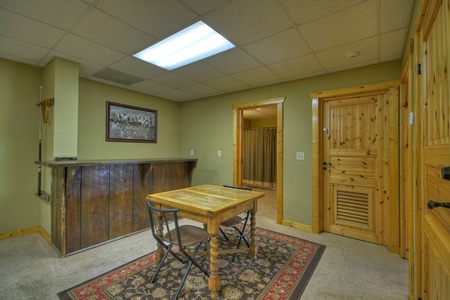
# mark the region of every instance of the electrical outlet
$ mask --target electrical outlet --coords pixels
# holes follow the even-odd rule
[[[296,152],[296,160],[305,160],[304,152]]]
[[[217,153],[217,157],[221,157],[222,154],[220,150],[218,150]]]
[[[194,150],[190,150],[190,152],[189,150],[190,156],[194,156]]]

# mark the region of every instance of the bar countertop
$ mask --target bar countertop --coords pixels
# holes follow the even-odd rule
[[[144,159],[116,159],[94,160],[55,160],[35,161],[35,164],[47,167],[59,167],[82,166],[106,165],[121,164],[140,164],[157,163],[180,162],[197,162],[198,159],[188,158],[146,158]]]

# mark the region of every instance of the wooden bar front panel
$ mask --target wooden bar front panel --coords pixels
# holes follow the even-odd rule
[[[54,167],[52,183],[52,242],[61,252],[62,256],[82,250],[131,233],[146,229],[150,226],[146,204],[146,198],[149,194],[187,187],[191,185],[192,174],[196,164],[196,159],[188,161],[126,164],[106,164]]]
[[[133,231],[133,165],[111,165],[110,170],[110,207],[109,218],[110,222],[109,227],[109,238],[111,239],[125,235]]]

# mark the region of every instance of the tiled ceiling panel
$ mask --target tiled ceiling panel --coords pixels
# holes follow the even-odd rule
[[[65,30],[69,29],[80,20],[89,8],[89,4],[84,1],[78,0],[42,0],[38,1],[34,0],[19,0],[17,1],[1,1],[0,6],[1,7],[27,17]]]
[[[95,62],[105,66],[109,65],[118,60],[124,57],[124,54],[117,51],[95,43],[84,38],[78,36],[74,34],[69,34],[61,41],[55,49],[81,59],[91,62]]]
[[[262,66],[257,60],[240,48],[235,48],[230,50],[229,50],[220,55],[216,55],[211,57],[204,60],[204,62],[212,67],[222,71],[227,74],[232,74],[253,69]]]
[[[178,1],[156,0],[136,0],[132,1],[114,0],[101,0],[97,6],[99,8],[110,14],[120,20],[157,38],[161,38],[173,33],[195,22],[198,17],[192,10]]]
[[[410,18],[413,2],[409,0],[394,0],[396,1],[388,0],[381,0],[380,11],[380,23],[381,33],[384,33],[400,29],[409,26]],[[398,14],[398,11],[402,10],[409,13]]]
[[[324,17],[349,8],[365,0],[340,0],[336,1],[324,0],[308,0],[304,1],[286,0],[281,0],[287,11],[297,25],[303,24],[312,21],[323,18]]]
[[[226,5],[219,8],[205,15],[205,19],[209,25],[215,28],[228,39],[241,45],[244,45],[277,33],[282,31],[294,25],[285,11],[277,1],[257,0],[247,0],[245,1],[231,1]]]
[[[250,44],[243,47],[248,53],[264,64],[270,64],[305,55],[311,52],[308,45],[301,35],[297,28],[293,27],[270,37]]]
[[[167,71],[163,69],[148,63],[144,63],[140,60],[132,56],[128,56],[123,59],[111,65],[110,68],[123,72],[127,73],[131,75],[147,79],[161,75],[167,72]]]
[[[409,47],[407,37],[414,0],[170,0],[0,0],[0,58],[11,60],[44,68],[53,58],[57,57],[79,63],[81,77],[176,101],[185,101],[329,73],[402,58],[405,47]],[[200,61],[169,71],[134,58],[133,54],[200,20],[203,21],[228,38],[236,47]],[[113,76],[133,79],[119,83]],[[359,53],[352,59],[346,58],[350,52]],[[94,74],[107,74],[101,80]]]
[[[127,54],[133,54],[147,47],[150,42],[154,40],[151,36],[128,25],[105,13],[98,9],[91,9],[86,15],[83,22],[74,27],[73,32],[78,35],[86,38],[92,41],[107,47],[118,50]],[[127,40],[127,43],[123,43],[123,40]]]
[[[268,68],[266,67],[261,67],[259,68],[232,75],[235,78],[242,82],[251,86],[258,86],[276,83],[282,81],[281,78]]]
[[[366,1],[358,5],[320,19],[299,26],[300,30],[311,47],[315,51],[321,51],[371,37],[377,35],[377,0],[370,1]]]
[[[59,39],[61,39],[65,32],[62,30],[20,15],[4,10],[0,10],[0,28],[2,35],[35,45],[45,47],[53,46]]]
[[[281,62],[270,65],[269,66],[270,69],[283,79],[292,80],[305,77],[309,74],[313,74],[315,76],[321,73],[324,73],[323,68],[318,61],[315,55],[310,54],[305,56],[304,56]]]
[[[370,60],[376,59],[378,55],[378,41],[376,37],[366,39],[350,44],[334,48],[319,52],[317,54],[319,61],[324,68],[329,69],[333,69],[344,66],[350,63],[355,64]],[[353,49],[359,49],[359,52],[353,52]]]

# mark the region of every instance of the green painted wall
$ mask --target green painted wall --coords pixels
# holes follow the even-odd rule
[[[40,222],[39,215],[40,200],[33,194],[37,192],[37,167],[34,163],[38,158],[38,141],[39,107],[35,105],[39,103],[40,87],[42,83],[42,69],[35,67],[2,59],[0,59],[0,101],[2,105],[0,112],[0,135],[2,139],[0,143],[0,233],[38,226]]]
[[[193,184],[209,183],[216,184],[232,184],[233,172],[233,123],[232,104],[282,97],[286,97],[284,108],[284,132],[283,139],[284,143],[283,162],[284,174],[283,219],[301,224],[312,225],[312,142],[311,100],[308,93],[396,79],[400,78],[401,61],[397,60],[347,71],[339,72],[260,88],[198,100],[181,103],[180,126],[181,153],[188,156],[189,150],[194,150],[194,157],[199,159],[197,167],[194,172]],[[294,154],[298,151],[305,152],[305,161],[297,161]],[[217,150],[222,150],[222,157],[217,157]]]
[[[166,158],[179,157],[179,103],[100,83],[93,81],[80,78],[79,104],[78,153],[78,159],[103,159]],[[108,101],[157,110],[158,114],[157,143],[138,143],[116,142],[106,142],[106,101]]]

